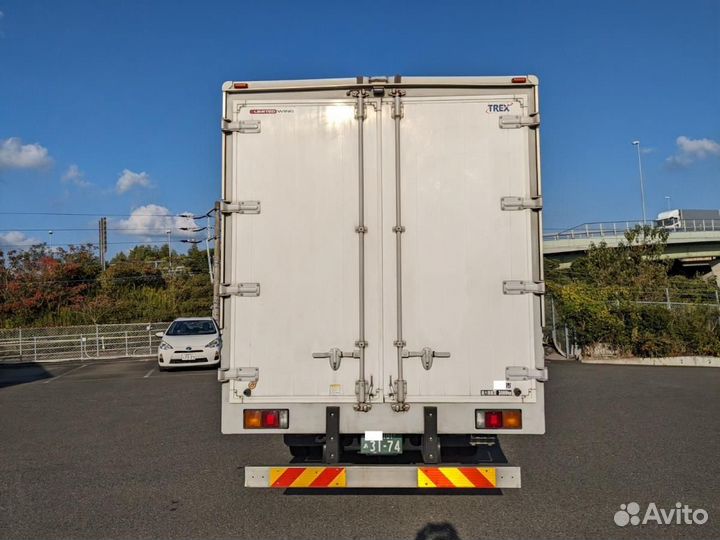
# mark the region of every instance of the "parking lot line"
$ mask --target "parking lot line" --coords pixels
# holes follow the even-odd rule
[[[83,364],[81,365],[76,367],[60,374],[54,377],[48,379],[44,381],[42,381],[42,384],[47,384],[64,376],[68,374],[83,368],[88,364]]]
[[[142,378],[149,378],[155,370],[155,367],[154,367]]]

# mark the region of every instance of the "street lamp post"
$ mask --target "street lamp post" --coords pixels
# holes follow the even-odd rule
[[[638,162],[640,182],[641,196],[642,207],[643,223],[644,225],[646,222],[646,208],[645,204],[644,183],[641,155],[640,142],[641,141],[637,140],[632,142],[632,143],[637,149]]]
[[[49,250],[52,254],[53,246],[53,230],[49,230],[48,232],[49,238]]]

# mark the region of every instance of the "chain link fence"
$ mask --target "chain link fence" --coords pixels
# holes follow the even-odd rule
[[[152,323],[111,324],[78,326],[36,328],[0,329],[0,362],[44,362],[70,360],[105,359],[128,357],[146,357],[155,355],[160,341],[155,332],[167,330],[169,323],[158,322]]]
[[[663,288],[644,295],[647,300],[636,300],[631,303],[637,306],[658,306],[674,312],[683,311],[690,313],[696,308],[710,308],[717,312],[716,319],[720,328],[720,294],[716,291],[701,290],[695,291],[691,289],[682,290]],[[545,326],[543,330],[543,338],[546,352],[558,352],[562,357],[579,359],[582,353],[581,347],[577,344],[576,329],[570,324],[564,321],[560,313],[560,301],[549,294],[545,300]],[[609,302],[613,305],[617,302]],[[620,305],[619,300],[616,305]]]

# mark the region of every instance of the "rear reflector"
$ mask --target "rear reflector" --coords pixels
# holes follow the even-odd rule
[[[287,429],[289,426],[289,411],[286,409],[244,409],[244,429]]]
[[[233,83],[233,88],[238,89],[244,89],[248,88],[248,83],[243,83],[235,82],[237,83]]]
[[[475,421],[477,429],[522,429],[522,411],[514,409],[510,410],[485,410],[477,409],[475,412]]]
[[[526,83],[527,81],[527,77],[513,77],[511,80],[512,83]]]

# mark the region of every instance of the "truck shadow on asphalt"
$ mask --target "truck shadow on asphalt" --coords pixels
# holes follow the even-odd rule
[[[442,523],[429,523],[417,533],[415,540],[461,540],[454,526],[446,521]]]
[[[34,363],[20,363],[11,365],[0,365],[0,389],[11,386],[33,382],[40,380],[52,378],[54,376],[44,368],[42,364]]]

